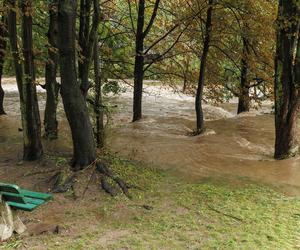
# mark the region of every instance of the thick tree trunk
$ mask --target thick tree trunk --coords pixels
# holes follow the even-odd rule
[[[16,4],[16,0],[9,0],[10,8],[8,18],[8,29],[10,44],[14,61],[17,83],[19,91],[23,133],[23,140],[24,146],[23,155],[23,159],[29,161],[37,160],[42,156],[43,152],[41,141],[41,128],[38,103],[37,98],[35,82],[35,77],[32,44],[32,31],[31,2],[26,0],[21,2],[22,14],[22,34],[23,46],[24,68],[24,72],[25,76],[23,78],[23,70],[21,62],[22,62],[18,49],[17,38],[16,13],[17,6]]]
[[[2,80],[3,72],[5,57],[6,50],[7,44],[6,39],[5,39],[7,35],[7,29],[6,24],[7,22],[5,17],[3,15],[0,22],[0,115],[2,115],[6,114],[4,110],[4,91],[2,87]]]
[[[66,114],[71,129],[73,142],[73,158],[72,165],[75,171],[76,170],[82,169],[95,161],[95,147],[92,128],[88,111],[84,97],[81,92],[79,83],[77,82],[76,65],[76,60],[75,56],[76,50],[75,46],[76,34],[75,30],[77,1],[75,0],[60,0],[58,8],[59,45],[61,80],[61,93]]]
[[[96,118],[96,139],[97,147],[99,148],[103,148],[105,144],[104,122],[103,102],[102,99],[102,85],[101,72],[99,56],[98,34],[96,34],[94,48],[94,64],[95,84],[95,97],[94,110]]]
[[[144,26],[145,4],[145,0],[139,0],[139,4],[138,15],[136,35],[135,48],[136,49],[135,54],[134,80],[134,84],[133,117],[133,122],[140,120],[142,117],[142,95],[143,89],[144,67],[144,31],[143,33]]]
[[[58,24],[57,19],[58,17],[57,12],[58,4],[58,0],[54,0],[49,6],[49,28],[47,36],[49,45],[48,52],[48,59],[46,63],[45,70],[45,85],[47,97],[46,102],[44,121],[45,132],[44,137],[51,140],[53,139],[57,139],[58,132],[57,111],[58,96],[59,90],[59,85],[56,80],[56,76],[59,57],[58,52]]]
[[[248,42],[246,38],[243,38],[243,49],[241,63],[241,72],[240,87],[239,100],[238,105],[238,109],[237,113],[239,114],[245,112],[249,112],[250,108],[250,95],[249,90],[250,86],[248,74],[249,69],[249,65],[248,61],[249,53]]]
[[[206,25],[204,42],[202,54],[200,62],[200,66],[199,75],[198,85],[195,102],[196,117],[197,119],[196,125],[196,129],[195,133],[196,135],[201,134],[204,130],[204,118],[202,106],[203,91],[205,82],[205,73],[207,61],[207,57],[209,52],[211,36],[212,28],[212,22],[213,4],[213,0],[209,0],[208,2],[209,6],[207,12]]]
[[[296,3],[281,0],[279,3],[278,22],[277,39],[277,46],[275,62],[275,124],[276,130],[275,153],[274,157],[277,159],[283,159],[294,156],[298,153],[297,130],[297,119],[300,103],[299,93],[298,91],[300,84],[300,48],[299,19],[295,17],[299,17],[299,9],[296,5]],[[294,20],[293,17],[298,22],[286,22],[289,20]]]

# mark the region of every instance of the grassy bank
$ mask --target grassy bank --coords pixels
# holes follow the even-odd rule
[[[122,195],[113,198],[101,191],[98,184],[91,185],[84,197],[74,199],[71,194],[57,195],[54,201],[44,207],[42,211],[32,214],[23,214],[28,219],[43,219],[52,216],[61,227],[61,232],[57,235],[50,234],[12,239],[0,248],[5,249],[19,248],[40,249],[293,249],[300,248],[300,200],[295,198],[287,197],[267,187],[249,183],[245,184],[227,184],[223,182],[204,180],[197,183],[190,183],[167,172],[143,167],[137,164],[111,156],[107,156],[114,171],[121,177],[139,188],[130,190],[133,197],[131,201]],[[84,189],[86,185],[84,181],[78,184],[78,189]],[[87,179],[88,175],[82,179]]]

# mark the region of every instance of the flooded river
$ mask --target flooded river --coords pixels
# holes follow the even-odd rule
[[[119,96],[109,98],[112,106],[117,105],[116,111],[112,115],[112,124],[109,129],[107,145],[110,150],[132,159],[165,169],[171,169],[182,176],[195,180],[205,177],[245,178],[256,181],[282,187],[289,190],[288,192],[300,196],[300,157],[282,161],[273,161],[274,141],[274,117],[271,113],[271,104],[264,105],[260,110],[247,113],[239,116],[235,114],[237,104],[233,102],[216,107],[209,105],[204,106],[207,131],[204,135],[193,137],[187,135],[193,131],[195,118],[194,109],[194,98],[177,93],[171,89],[147,86],[145,90],[144,99],[144,119],[136,123],[131,123],[132,95],[130,88]],[[20,126],[18,96],[15,85],[11,82],[3,85],[6,93],[5,106],[8,116],[0,117],[0,158],[5,157],[6,152],[19,150],[17,155],[21,158],[21,133],[17,131]],[[71,144],[68,127],[61,106],[60,107],[59,117],[60,123],[60,140],[46,144],[46,149],[58,151],[69,155],[71,151]],[[45,95],[40,89],[39,98],[41,111],[45,103]]]

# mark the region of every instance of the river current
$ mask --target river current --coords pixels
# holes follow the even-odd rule
[[[265,103],[260,108],[241,115],[236,115],[237,102],[233,101],[218,106],[204,105],[206,132],[202,135],[194,137],[189,135],[193,130],[195,123],[194,98],[167,87],[163,88],[155,86],[146,86],[143,101],[143,108],[144,118],[139,122],[131,123],[132,97],[132,89],[128,88],[119,95],[108,97],[110,106],[115,107],[111,115],[107,136],[107,146],[110,150],[128,158],[133,159],[154,166],[165,169],[170,169],[178,174],[195,181],[204,177],[235,179],[248,179],[252,181],[270,184],[278,187],[291,194],[300,196],[300,157],[279,161],[273,160],[274,142],[274,116],[271,111],[271,103]],[[5,109],[8,115],[0,117],[0,158],[4,157],[9,152],[18,152],[17,157],[21,158],[22,134],[17,130],[20,126],[20,116],[17,89],[13,79],[4,79],[3,86],[6,93],[5,100]],[[60,152],[68,156],[72,151],[69,129],[60,102],[59,107],[59,128],[60,138],[53,142],[45,142],[46,150]],[[45,100],[45,93],[39,88],[39,101],[40,109],[44,110]]]

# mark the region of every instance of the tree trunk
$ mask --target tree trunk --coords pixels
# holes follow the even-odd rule
[[[76,60],[75,56],[76,50],[75,46],[76,34],[75,29],[77,12],[76,14],[77,0],[60,0],[58,7],[59,46],[61,81],[61,93],[66,114],[71,129],[73,142],[73,156],[72,167],[76,170],[82,169],[95,161],[95,148],[92,128],[89,115],[84,96],[82,94],[79,83],[77,82],[76,65]]]
[[[24,160],[36,160],[40,158],[43,153],[41,139],[41,126],[37,96],[36,89],[35,73],[34,62],[33,47],[32,28],[32,4],[30,0],[22,0],[22,37],[23,45],[24,67],[24,73],[25,75],[23,84],[24,102],[25,112],[26,116],[25,121],[26,125],[25,126],[26,129],[22,128],[25,133],[23,133],[25,142],[24,149]]]
[[[277,159],[284,159],[294,156],[298,153],[297,130],[297,117],[300,104],[300,98],[298,90],[300,85],[300,46],[299,23],[299,10],[296,3],[281,0],[279,3],[278,20],[277,41],[277,45],[275,63],[275,124],[276,130],[275,153],[274,157]],[[298,22],[287,22],[290,20],[294,20],[293,17]]]
[[[93,52],[95,37],[96,33],[97,33],[100,20],[100,9],[99,0],[81,0],[80,5],[80,16],[79,39],[79,44],[81,48],[81,57],[78,62],[79,76],[80,82],[80,87],[85,98],[87,97],[88,91],[90,87],[89,77],[90,65],[92,61]],[[91,28],[90,25],[92,2],[94,7],[94,11],[92,23]]]
[[[95,84],[95,97],[94,110],[96,117],[96,139],[97,147],[99,148],[103,148],[104,146],[105,141],[104,126],[104,114],[103,110],[102,91],[102,85],[101,72],[99,56],[99,55],[98,34],[97,32],[95,39],[94,50],[94,64]]]
[[[195,133],[196,135],[201,134],[204,130],[204,118],[202,106],[203,90],[205,82],[205,73],[207,61],[207,57],[209,52],[211,36],[212,28],[212,22],[213,4],[213,0],[209,0],[208,2],[209,6],[208,6],[206,22],[205,35],[203,49],[200,64],[199,76],[198,85],[195,102],[196,117],[197,119],[196,125],[196,129]]]
[[[24,146],[23,155],[23,159],[29,161],[37,160],[42,156],[43,152],[41,141],[41,128],[38,103],[37,99],[33,56],[32,45],[32,31],[31,2],[26,0],[21,2],[22,16],[22,36],[23,46],[24,68],[24,72],[25,76],[23,76],[23,70],[21,62],[22,62],[18,49],[17,38],[16,13],[16,0],[9,0],[10,8],[8,18],[8,29],[10,44],[14,61],[17,83],[19,91],[23,133],[23,140]]]
[[[89,88],[90,88],[89,77],[89,58],[87,57],[88,43],[89,36],[90,20],[91,5],[92,1],[90,0],[80,0],[80,16],[79,37],[79,45],[81,49],[81,56],[78,61],[78,64],[79,78],[81,82],[81,89],[84,95],[85,96],[86,96]]]
[[[0,115],[2,115],[6,114],[4,110],[4,91],[2,87],[2,80],[3,72],[5,57],[6,50],[7,44],[6,39],[5,39],[7,35],[7,27],[6,23],[7,23],[6,19],[3,14],[0,23]]]
[[[49,4],[49,27],[47,35],[49,44],[48,51],[48,59],[46,63],[45,70],[45,85],[47,97],[46,102],[44,121],[45,132],[44,137],[51,140],[53,139],[57,139],[58,132],[57,111],[58,96],[59,90],[59,85],[56,80],[56,76],[59,57],[58,54],[58,31],[57,14],[58,0],[53,0],[51,4]]]
[[[243,49],[241,63],[241,70],[240,89],[239,98],[238,109],[237,113],[239,114],[245,112],[249,112],[250,108],[250,95],[249,90],[250,86],[248,74],[249,66],[248,59],[249,55],[249,51],[247,38],[243,38]]]
[[[134,90],[133,113],[133,122],[140,120],[142,117],[142,95],[143,89],[144,67],[144,35],[143,31],[144,27],[145,2],[145,1],[146,0],[139,0],[138,18],[137,25],[136,35],[135,48],[136,49],[135,54],[134,80]]]

